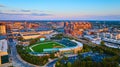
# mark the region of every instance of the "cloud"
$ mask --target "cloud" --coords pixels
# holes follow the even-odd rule
[[[0,4],[0,7],[6,7],[4,5]]]
[[[20,10],[0,10],[0,12],[8,14],[26,14],[39,15],[45,16],[48,15],[52,15],[50,14],[46,14],[49,12],[36,10],[30,10],[22,9]]]
[[[46,12],[46,11],[34,10],[30,10],[23,9],[19,10],[7,10],[7,12],[27,12],[25,13],[30,12]],[[6,12],[4,9],[3,12]]]
[[[12,15],[10,16],[15,15],[22,15],[35,16],[52,16],[52,14],[42,13],[27,13],[29,14],[21,13],[6,13],[0,12],[0,15]]]
[[[51,18],[54,16],[51,16],[51,13],[48,17],[48,14],[14,14],[4,13],[0,13],[0,16],[3,16],[1,17],[0,18],[0,20],[39,20],[42,19],[40,20],[45,19],[48,18],[46,19]],[[36,15],[37,15],[37,16],[36,17]]]
[[[11,13],[18,12],[31,12],[31,10],[2,10],[2,12],[8,12],[6,13],[11,12]]]
[[[31,12],[31,10],[19,10],[22,12]]]
[[[30,15],[37,16],[52,16],[52,14],[43,13],[37,14],[38,13],[33,13]]]
[[[94,16],[96,15],[91,15],[77,16],[62,16],[51,14],[50,14],[47,12],[38,12],[30,11],[30,13],[28,9],[28,12],[26,9],[24,13],[24,10],[23,12],[19,10],[14,10],[12,11],[0,11],[0,17],[1,15],[0,20],[5,19],[7,20],[12,19],[10,20],[24,19],[24,20],[31,19],[35,20],[38,19],[36,20],[43,19],[51,19],[55,20],[58,19],[62,19],[67,20],[65,19],[72,20],[92,20],[90,19],[95,20],[120,20],[120,15],[110,15],[98,16],[100,15],[96,16],[98,15]]]
[[[10,12],[19,12],[16,10],[7,10]]]

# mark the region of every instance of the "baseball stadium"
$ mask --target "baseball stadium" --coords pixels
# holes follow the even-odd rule
[[[63,39],[59,41],[45,41],[45,39],[40,39],[40,42],[37,43],[27,47],[26,49],[28,49],[26,50],[33,54],[49,54],[55,52],[63,53],[67,52],[76,53],[82,49],[83,45],[83,44],[74,40],[64,39]]]

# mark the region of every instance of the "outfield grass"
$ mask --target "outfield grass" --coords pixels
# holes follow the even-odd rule
[[[34,52],[43,52],[43,49],[52,48],[61,48],[66,46],[60,44],[56,42],[45,42],[43,43],[39,43],[32,46],[29,46],[33,49],[31,50],[34,50]],[[27,51],[31,51],[30,48],[28,48],[29,50]]]

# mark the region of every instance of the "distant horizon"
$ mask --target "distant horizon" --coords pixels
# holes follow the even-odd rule
[[[120,0],[48,0],[50,1],[46,0],[33,0],[35,1],[31,0],[0,0],[0,20],[120,20]]]
[[[0,20],[1,21],[120,21],[120,20]]]

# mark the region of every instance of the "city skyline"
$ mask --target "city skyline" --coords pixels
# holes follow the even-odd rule
[[[10,0],[12,1],[6,0],[1,0],[0,3],[0,10],[1,8],[0,13],[0,20],[120,20],[120,6],[119,8],[120,4],[120,1],[118,0],[68,0],[70,1],[66,0],[49,0],[51,1],[45,0],[18,0],[20,1],[16,0]]]

